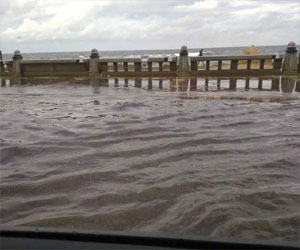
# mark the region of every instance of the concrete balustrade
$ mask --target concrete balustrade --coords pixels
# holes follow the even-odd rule
[[[16,50],[12,61],[5,61],[6,67],[4,70],[2,59],[0,62],[0,75],[20,77],[43,76],[88,76],[99,77],[103,76],[122,77],[172,77],[181,76],[185,77],[206,76],[248,76],[271,75],[279,75],[283,74],[292,75],[299,75],[300,71],[300,56],[298,57],[295,43],[291,42],[288,46],[285,55],[280,57],[273,55],[252,55],[230,56],[198,56],[188,57],[188,50],[186,46],[182,46],[179,57],[164,57],[142,58],[101,58],[97,49],[91,50],[91,54],[89,59],[68,59],[46,60],[23,60],[20,51]]]

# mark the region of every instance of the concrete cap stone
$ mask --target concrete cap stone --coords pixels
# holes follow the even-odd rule
[[[186,50],[187,52],[188,49],[186,45],[183,45],[181,48],[181,50]]]
[[[97,49],[95,48],[94,47],[91,51],[90,59],[91,58],[99,58],[99,54]]]
[[[21,54],[19,50],[15,50],[14,53],[14,55],[21,55]]]
[[[293,41],[292,41],[288,43],[288,47],[296,47],[296,43]]]
[[[22,58],[21,54],[19,50],[15,50],[14,53],[13,57],[11,58],[15,60],[18,59],[22,59],[23,57]]]

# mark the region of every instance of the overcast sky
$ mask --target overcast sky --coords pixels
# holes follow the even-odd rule
[[[0,50],[7,53],[18,49],[22,52],[79,51],[86,51],[95,47],[100,50],[166,49],[178,49],[184,44],[191,48],[208,47],[247,46],[254,44],[259,45],[285,45],[292,40],[300,44],[300,0],[257,0],[238,0],[203,1],[187,0],[180,1],[158,0],[113,0],[109,1],[97,0],[0,0]]]

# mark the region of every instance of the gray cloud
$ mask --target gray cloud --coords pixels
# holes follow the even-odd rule
[[[8,2],[0,0],[0,5],[5,7],[0,10],[1,17],[0,36],[0,49],[6,52],[10,52],[17,48],[24,52],[45,51],[63,51],[86,50],[96,47],[101,50],[145,49],[178,48],[184,43],[191,47],[214,47],[260,45],[268,45],[285,44],[291,40],[300,41],[300,1],[257,1],[253,0],[247,1],[229,1],[225,0],[215,1],[171,1],[167,0],[161,1],[138,1],[133,0],[123,1],[94,1],[75,0],[71,1],[49,0],[13,0]]]

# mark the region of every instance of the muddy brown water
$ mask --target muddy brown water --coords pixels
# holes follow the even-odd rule
[[[265,79],[262,86],[259,79],[250,79],[249,89],[245,89],[245,79],[237,79],[234,90],[229,78],[220,82],[216,79],[198,79],[197,83],[178,79],[127,80],[122,79],[92,80],[83,79],[71,80],[29,80],[17,81],[1,79],[0,100],[1,225],[12,226],[53,227],[79,229],[160,232],[207,236],[299,241],[300,209],[300,160],[299,156],[300,138],[300,104],[299,81],[288,86]]]

